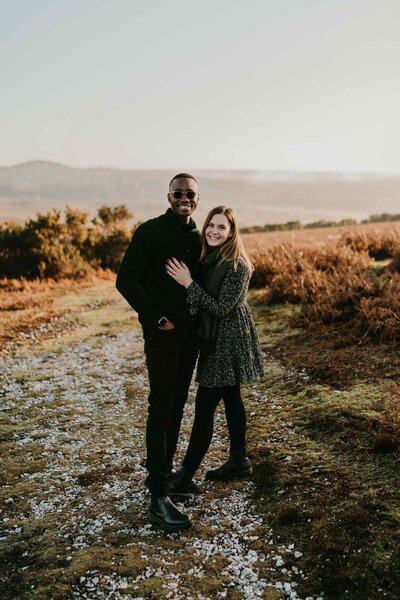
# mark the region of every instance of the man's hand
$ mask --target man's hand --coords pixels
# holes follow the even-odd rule
[[[158,329],[163,330],[170,330],[175,329],[176,326],[175,325],[172,321],[168,320],[167,321],[163,326],[158,326]]]

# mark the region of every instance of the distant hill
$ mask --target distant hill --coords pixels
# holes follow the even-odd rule
[[[308,222],[324,219],[340,220],[346,218],[362,219],[373,213],[383,212],[398,213],[400,205],[400,176],[372,174],[312,173],[273,171],[196,170],[194,174],[200,183],[201,199],[196,215],[199,224],[209,209],[218,204],[226,204],[234,207],[239,215],[240,226],[297,220]],[[163,212],[168,206],[166,196],[168,182],[175,172],[168,170],[130,170],[99,168],[87,169],[75,168],[47,161],[35,161],[8,167],[0,167],[0,220],[24,220],[40,211],[45,211],[51,208],[63,209],[66,204],[87,210],[93,215],[101,204],[114,205],[124,203],[134,214],[135,220],[143,220]]]

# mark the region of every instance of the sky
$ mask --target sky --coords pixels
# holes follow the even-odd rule
[[[193,169],[237,169],[400,173],[400,2],[394,0],[77,0],[0,0],[0,167],[40,159],[81,167]]]

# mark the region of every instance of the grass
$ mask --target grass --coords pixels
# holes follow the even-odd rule
[[[278,399],[279,409],[274,410],[264,429],[281,433],[277,441],[268,432],[268,446],[261,445],[254,452],[260,456],[256,472],[257,495],[278,537],[284,541],[295,538],[302,541],[302,565],[309,578],[300,588],[303,594],[313,594],[322,589],[327,598],[397,598],[400,579],[396,565],[399,560],[400,476],[398,470],[398,439],[399,425],[398,410],[399,386],[397,380],[398,351],[391,346],[369,344],[367,350],[354,344],[341,347],[335,335],[334,341],[325,335],[315,344],[317,334],[308,332],[286,334],[293,317],[280,307],[267,312],[259,306],[257,319],[264,324],[265,335],[264,342],[273,366],[267,379],[269,393]]]
[[[262,597],[271,600],[287,599],[295,590],[299,598],[355,599],[397,598],[399,586],[400,485],[399,461],[399,351],[393,343],[360,342],[344,328],[305,329],[297,319],[297,310],[283,306],[265,307],[260,290],[250,296],[266,360],[266,376],[261,383],[244,388],[248,418],[249,453],[255,470],[252,483],[202,484],[203,493],[189,507],[196,525],[183,534],[164,535],[147,525],[147,498],[143,488],[143,452],[146,406],[146,377],[140,332],[132,311],[118,297],[110,280],[74,290],[56,288],[40,306],[46,318],[52,310],[65,316],[65,326],[40,330],[34,338],[15,337],[9,342],[0,415],[1,484],[0,589],[3,598],[28,599],[116,597],[125,593],[127,598],[253,597],[240,582],[252,586],[251,577],[271,584],[262,589]],[[228,450],[224,417],[219,410],[214,443],[206,460],[205,469],[224,458]],[[183,455],[193,412],[193,392],[185,415],[179,457]],[[247,572],[233,560],[237,553],[246,558]]]

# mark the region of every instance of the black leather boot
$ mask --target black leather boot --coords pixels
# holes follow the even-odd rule
[[[198,488],[192,479],[194,472],[189,470],[184,466],[181,466],[176,472],[172,474],[169,483],[169,494],[172,498],[177,499],[186,499],[199,492]]]
[[[152,494],[149,515],[151,522],[157,524],[167,531],[174,532],[184,530],[189,528],[192,526],[192,522],[189,516],[181,512],[172,502],[168,496],[163,496]]]
[[[206,473],[205,478],[214,481],[226,481],[235,479],[246,478],[253,474],[251,464],[246,454],[246,449],[244,448],[238,451],[231,452],[229,459],[218,468],[209,470]]]

